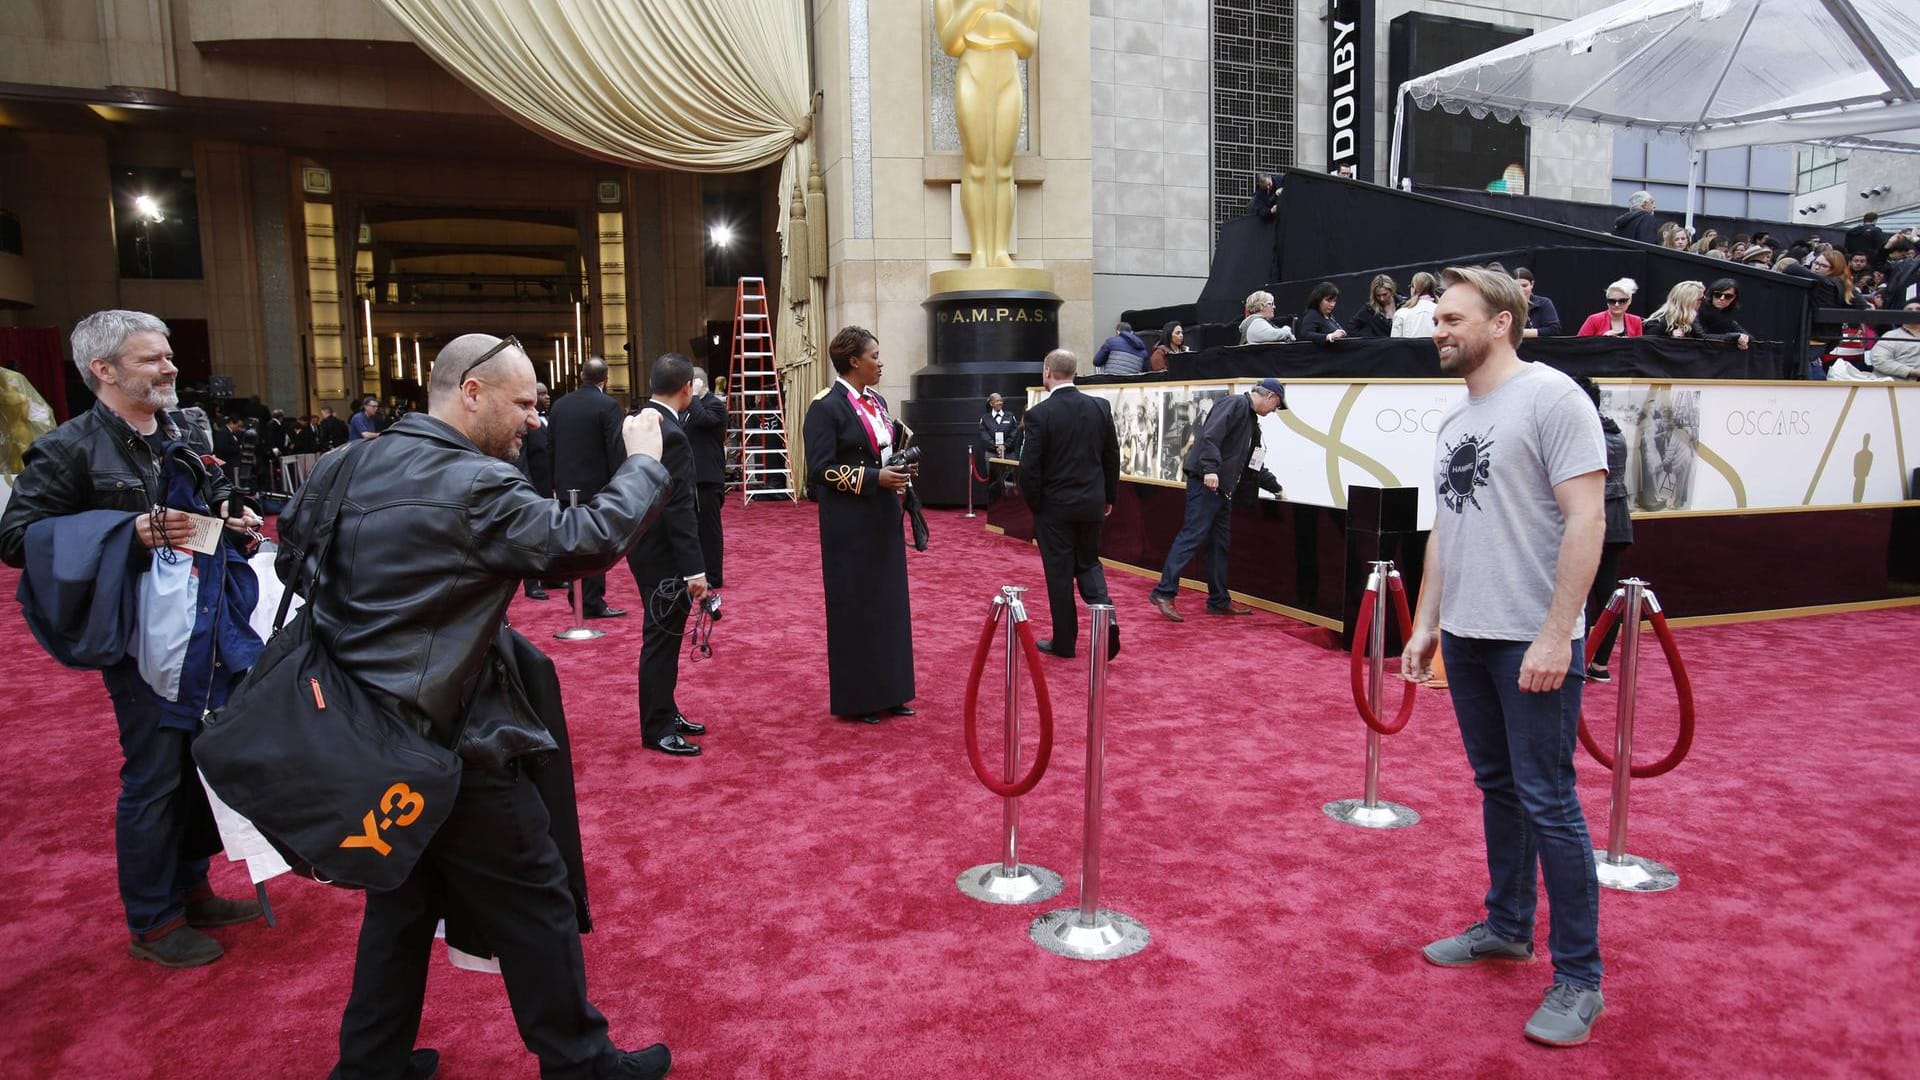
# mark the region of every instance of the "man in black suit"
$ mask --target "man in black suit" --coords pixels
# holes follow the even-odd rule
[[[661,413],[662,457],[673,487],[660,516],[629,554],[628,562],[640,591],[644,622],[643,645],[639,663],[639,703],[643,746],[676,756],[697,756],[702,748],[684,737],[703,734],[706,729],[682,716],[675,700],[681,645],[692,603],[703,603],[708,587],[700,549],[694,451],[678,418],[693,402],[693,365],[686,356],[671,352],[655,360],[650,379],[651,399],[641,408]]]
[[[552,497],[554,475],[552,433],[548,417],[552,402],[549,388],[543,383],[536,383],[536,406],[542,422],[525,436],[517,466],[542,497]],[[539,578],[529,578],[524,583],[525,595],[530,599],[543,601],[549,598]]]
[[[1088,604],[1112,604],[1099,558],[1103,521],[1115,502],[1119,478],[1119,448],[1109,402],[1080,393],[1072,382],[1079,366],[1075,354],[1057,348],[1044,360],[1043,383],[1049,392],[1047,398],[1026,412],[1026,442],[1020,458],[1019,485],[1032,511],[1046,580],[1053,637],[1038,643],[1039,650],[1060,657],[1074,657],[1077,639],[1077,612],[1072,595],[1075,584]],[[1110,660],[1119,650],[1118,623],[1112,622],[1107,645]]]
[[[1204,544],[1208,551],[1208,615],[1249,615],[1252,609],[1233,603],[1228,586],[1228,559],[1233,495],[1242,482],[1249,480],[1278,496],[1282,486],[1265,466],[1258,419],[1285,407],[1284,387],[1277,379],[1265,378],[1246,394],[1222,398],[1213,407],[1195,439],[1182,468],[1186,477],[1185,520],[1169,551],[1160,580],[1149,596],[1153,605],[1167,620],[1184,622],[1174,605],[1182,571]]]
[[[320,420],[316,427],[317,433],[318,449],[322,453],[347,443],[349,436],[347,424],[339,418],[331,407],[322,407]]]
[[[579,389],[560,398],[552,407],[550,418],[555,495],[564,505],[570,490],[577,489],[582,506],[599,493],[625,458],[621,429],[625,416],[617,402],[604,391],[609,369],[603,358],[594,356],[581,365]],[[608,607],[605,601],[605,574],[580,578],[580,613],[586,618],[610,618],[624,616],[625,610]]]
[[[695,469],[700,548],[709,589],[723,588],[722,558],[723,554],[721,511],[725,488],[725,445],[727,418],[726,398],[711,391],[705,370],[697,367],[693,370],[692,399],[683,419],[683,425],[692,447]]]

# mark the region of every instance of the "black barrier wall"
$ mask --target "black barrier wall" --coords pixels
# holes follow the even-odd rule
[[[1571,334],[1585,316],[1601,309],[1606,284],[1623,276],[1634,278],[1641,287],[1632,309],[1643,316],[1658,308],[1671,286],[1686,281],[1733,277],[1741,292],[1740,320],[1756,338],[1797,343],[1807,339],[1808,291],[1804,280],[1682,252],[1666,250],[1566,226],[1296,169],[1287,173],[1281,192],[1278,237],[1279,285],[1300,302],[1316,280],[1361,279],[1360,292],[1342,286],[1342,317],[1362,300],[1366,280],[1381,268],[1435,270],[1464,261],[1483,262],[1495,256],[1510,270],[1521,264],[1542,273],[1538,291],[1554,300]],[[1281,314],[1297,313],[1297,307],[1281,306]],[[1571,249],[1575,253],[1562,258],[1552,253]]]
[[[1418,193],[1466,205],[1496,210],[1611,235],[1613,224],[1625,211],[1623,207],[1531,196],[1520,196],[1477,190],[1434,186],[1415,188]],[[1740,234],[1769,233],[1778,241],[1782,252],[1787,244],[1815,236],[1837,246],[1844,246],[1846,230],[1809,224],[1735,218],[1697,213],[1694,217],[1694,232],[1697,238],[1710,228],[1728,239]],[[1685,224],[1685,213],[1656,209],[1657,220]]]
[[[1171,357],[1168,371],[1131,376],[1090,376],[1078,380],[1088,385],[1129,385],[1162,381],[1255,379],[1264,377],[1350,379],[1401,378],[1442,378],[1437,351],[1430,338],[1351,339],[1325,345],[1303,342],[1208,348]],[[1755,340],[1747,351],[1717,341],[1638,338],[1530,338],[1518,350],[1523,359],[1545,363],[1576,377],[1658,379],[1789,379],[1803,376],[1803,360],[1798,347]]]

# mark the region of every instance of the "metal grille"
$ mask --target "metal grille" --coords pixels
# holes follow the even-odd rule
[[[1244,213],[1257,174],[1276,171],[1295,162],[1295,113],[1294,60],[1296,35],[1294,3],[1271,0],[1212,0],[1212,213],[1216,237],[1222,224]]]

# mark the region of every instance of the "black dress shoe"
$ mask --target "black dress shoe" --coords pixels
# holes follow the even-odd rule
[[[885,718],[883,714],[875,713],[871,714],[840,716],[836,718],[848,722],[877,725],[883,722]]]
[[[428,1080],[436,1074],[441,1057],[437,1050],[429,1048],[415,1049],[411,1055],[404,1075],[407,1080]]]
[[[1117,620],[1109,622],[1108,659],[1113,660],[1120,653],[1120,627]]]
[[[1041,639],[1036,644],[1036,648],[1040,652],[1063,658],[1073,658],[1075,654],[1070,651],[1059,651],[1052,639]]]
[[[683,716],[676,715],[676,733],[682,736],[697,736],[704,735],[708,729],[705,725],[691,721]]]
[[[906,717],[917,715],[917,711],[909,705],[903,703],[884,710],[884,712],[893,716]]]
[[[665,1044],[658,1043],[641,1050],[623,1052],[610,1072],[604,1074],[604,1080],[661,1080],[668,1075],[671,1069],[671,1055]]]
[[[701,755],[702,749],[696,744],[689,742],[679,734],[671,734],[655,742],[644,743],[648,748],[675,756],[689,757]]]
[[[584,617],[588,619],[601,619],[623,617],[628,613],[623,609],[606,606],[595,610],[589,610],[584,613]]]
[[[544,601],[550,599],[549,594],[539,587],[532,587],[525,590],[525,595],[527,599],[539,601]]]

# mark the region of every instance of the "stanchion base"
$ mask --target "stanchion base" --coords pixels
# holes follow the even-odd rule
[[[1150,943],[1150,933],[1144,925],[1132,917],[1106,909],[1097,909],[1093,926],[1083,924],[1078,906],[1049,912],[1034,920],[1029,929],[1031,939],[1042,948],[1057,955],[1086,960],[1106,960],[1128,956],[1141,951]]]
[[[1327,816],[1347,824],[1370,829],[1395,829],[1408,827],[1416,824],[1421,820],[1418,812],[1397,803],[1381,800],[1373,807],[1366,806],[1364,799],[1342,799],[1323,805],[1323,811]]]
[[[976,513],[972,512],[968,512],[962,516],[966,519],[974,519],[980,516]]]
[[[575,641],[593,640],[604,636],[605,632],[600,630],[583,627],[577,627],[554,633],[553,637],[560,640]]]
[[[1026,864],[1017,865],[1013,874],[1007,874],[1001,861],[970,868],[959,875],[955,882],[965,895],[984,902],[1008,905],[1033,903],[1052,898],[1062,892],[1063,884],[1061,875],[1045,868]]]
[[[1606,850],[1595,850],[1597,883],[1606,888],[1624,891],[1647,892],[1665,891],[1677,887],[1679,880],[1677,872],[1664,864],[1630,854],[1623,854],[1618,862],[1611,861]]]

